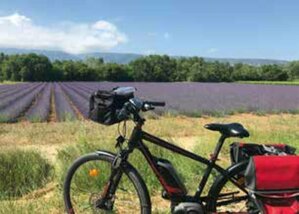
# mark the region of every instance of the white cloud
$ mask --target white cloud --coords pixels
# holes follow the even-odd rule
[[[65,23],[63,24],[59,23],[53,27],[49,27],[37,25],[29,18],[14,12],[12,15],[0,17],[0,47],[14,48],[37,49],[60,50],[73,54],[84,53],[94,51],[105,51],[126,42],[127,38],[125,34],[119,31],[115,25],[109,22],[102,20],[100,20],[94,23]]]
[[[167,32],[166,31],[163,35],[163,36],[165,39],[169,39],[170,38],[170,34]]]
[[[211,48],[206,52],[211,53],[215,53],[219,51],[217,48]]]
[[[116,26],[106,21],[100,20],[102,21],[98,21],[94,24],[92,26],[94,29],[99,30],[107,31],[116,32],[117,30]]]

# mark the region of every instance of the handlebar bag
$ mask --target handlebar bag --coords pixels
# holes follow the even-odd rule
[[[117,116],[119,112],[127,101],[135,96],[134,95],[133,93],[123,94],[119,94],[115,92],[116,87],[115,89],[111,90],[99,90],[95,92],[90,96],[89,109],[89,119],[104,125],[110,125],[121,122],[121,120],[119,120]]]
[[[273,144],[261,145],[263,144],[246,143],[235,142],[230,145],[230,156],[232,164],[235,164],[248,159],[253,156],[260,155],[287,155],[285,154],[294,155],[296,150],[296,149],[290,146],[283,144]]]
[[[255,156],[250,159],[249,164],[245,172],[245,183],[250,192],[250,199],[259,209],[263,211],[262,213],[271,214],[298,214],[299,212],[299,156]]]

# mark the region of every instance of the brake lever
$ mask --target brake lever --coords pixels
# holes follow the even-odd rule
[[[143,109],[143,111],[154,110],[155,109],[154,106],[150,105],[146,103],[143,105],[142,111]]]
[[[143,105],[143,101],[138,98],[131,98],[129,101],[133,106],[135,108],[138,110],[142,109]]]

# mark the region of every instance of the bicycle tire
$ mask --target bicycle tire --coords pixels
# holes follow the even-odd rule
[[[207,203],[207,212],[210,213],[216,213],[217,211],[217,202],[219,198],[219,195],[227,183],[231,183],[230,182],[227,177],[221,175],[217,177],[210,190],[208,194],[208,199],[209,199]],[[248,163],[249,162],[245,161],[238,164],[234,165],[227,169],[229,177],[235,177],[237,176],[247,168]],[[225,208],[224,211],[226,211]]]
[[[88,154],[81,157],[76,160],[69,169],[66,176],[63,188],[63,194],[66,212],[73,214],[75,213],[71,199],[71,194],[70,196],[71,189],[71,185],[72,179],[78,168],[84,164],[90,161],[104,161],[110,164],[114,161],[115,156],[114,154],[102,151],[97,152]],[[151,214],[151,203],[149,194],[146,186],[142,178],[135,168],[131,164],[127,163],[125,166],[121,166],[123,171],[128,178],[130,182],[132,182],[135,189],[137,193],[139,198],[141,214]]]

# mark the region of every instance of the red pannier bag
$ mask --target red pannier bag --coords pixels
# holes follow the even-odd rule
[[[245,183],[250,193],[251,199],[258,209],[263,211],[261,213],[270,214],[299,214],[299,156],[289,156],[255,156],[250,159],[248,166],[245,172]]]
[[[295,148],[285,144],[263,144],[247,143],[235,142],[231,144],[230,145],[230,154],[231,162],[232,164],[236,164],[245,160],[248,160],[250,157],[258,155],[286,155],[286,154],[290,155],[294,155],[296,150]]]

